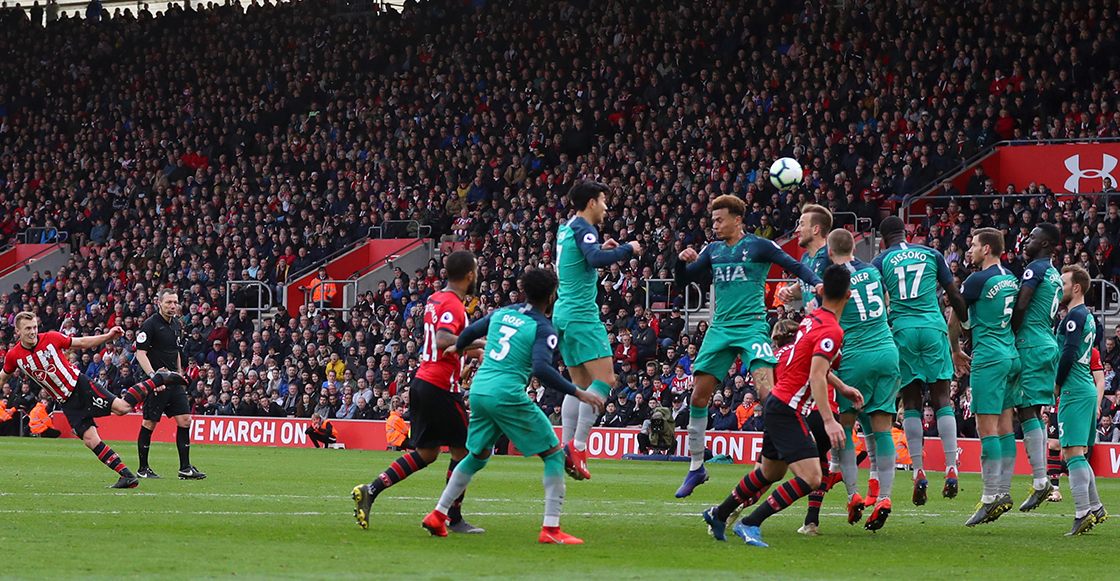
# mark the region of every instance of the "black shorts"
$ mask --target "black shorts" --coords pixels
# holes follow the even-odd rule
[[[116,397],[104,389],[93,385],[90,379],[84,374],[80,374],[75,392],[60,407],[77,437],[81,438],[88,429],[96,426],[94,418],[110,415],[112,403]]]
[[[461,393],[452,393],[421,379],[413,378],[410,387],[410,401],[411,441],[416,448],[436,448],[444,446],[461,448],[465,447],[469,420]]]
[[[816,443],[819,457],[822,462],[828,462],[828,454],[831,449],[831,441],[824,428],[823,419],[818,409],[814,409],[809,415],[805,416],[805,422],[809,429]]]
[[[804,419],[798,412],[776,397],[768,397],[764,405],[764,433],[761,453],[762,457],[791,464],[801,460],[818,457],[819,452],[810,430]]]
[[[185,389],[181,386],[167,386],[164,390],[151,393],[143,403],[143,420],[158,422],[163,414],[169,418],[190,413],[190,406]]]

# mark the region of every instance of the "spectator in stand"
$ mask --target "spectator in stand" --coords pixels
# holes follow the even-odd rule
[[[673,307],[670,318],[661,321],[658,338],[663,349],[667,349],[669,346],[674,345],[678,342],[685,327],[685,322],[681,315],[680,307]]]
[[[738,423],[736,415],[730,406],[730,402],[721,400],[718,405],[716,411],[712,414],[711,429],[719,431],[721,430],[726,431],[738,429]]]

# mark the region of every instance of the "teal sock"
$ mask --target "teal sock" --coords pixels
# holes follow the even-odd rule
[[[922,414],[920,410],[905,409],[903,416],[903,427],[906,438],[908,450],[910,454],[914,477],[918,478],[918,473],[924,469],[924,439],[922,422],[921,418]]]
[[[541,457],[544,462],[544,471],[543,482],[545,493],[545,504],[543,526],[548,527],[559,527],[562,508],[566,485],[564,478],[564,464],[562,452],[557,451],[549,455]]]
[[[446,515],[455,504],[456,500],[461,497],[475,474],[487,465],[488,459],[479,458],[472,453],[468,453],[466,457],[458,463],[448,479],[446,486],[436,506],[436,510]]]
[[[996,436],[981,437],[981,461],[983,486],[982,501],[987,503],[993,501],[998,494],[1000,482],[1000,476],[1002,465],[1002,451],[1000,437]]]
[[[873,432],[873,438],[875,443],[877,472],[880,485],[879,499],[890,498],[895,476],[895,461],[896,455],[891,431],[885,432]]]
[[[589,387],[587,389],[601,396],[605,399],[609,396],[611,389],[610,385],[600,380],[593,380]]]
[[[956,468],[958,459],[957,425],[953,407],[947,406],[938,409],[936,412],[936,419],[938,428],[939,436],[942,442],[945,459],[946,472],[948,475],[950,468]]]
[[[688,448],[690,459],[690,471],[698,470],[703,466],[706,446],[705,436],[708,419],[708,408],[695,406],[690,405],[689,412],[688,437]]]
[[[1032,485],[1034,489],[1039,490],[1045,489],[1047,484],[1047,437],[1043,429],[1041,422],[1038,418],[1030,418],[1022,423],[1024,447],[1032,470]]]
[[[1001,465],[1000,494],[1009,494],[1014,474],[1015,465],[1017,450],[1014,433],[1009,433],[1000,436],[1001,456],[1002,467]]]
[[[487,465],[489,458],[484,459],[477,456],[472,453],[468,453],[459,463],[454,470],[461,471],[466,474],[472,476],[482,469]]]
[[[1086,459],[1082,454],[1067,459],[1070,487],[1074,502],[1076,518],[1082,518],[1090,511],[1091,505],[1089,493],[1089,485],[1092,478],[1092,471]]]
[[[838,451],[839,455],[841,473],[849,499],[858,491],[858,476],[857,457],[853,440],[853,429],[848,427],[844,427],[845,439],[845,443],[844,448]]]
[[[708,407],[689,405],[689,418],[706,418],[708,415]]]

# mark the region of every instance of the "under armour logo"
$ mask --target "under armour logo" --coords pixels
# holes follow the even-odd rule
[[[1065,190],[1070,193],[1079,193],[1079,183],[1081,179],[1102,179],[1107,176],[1115,185],[1116,181],[1110,173],[1117,167],[1118,162],[1117,158],[1107,154],[1102,154],[1103,162],[1103,167],[1100,169],[1082,169],[1080,165],[1080,155],[1076,154],[1066,159],[1064,163],[1071,176],[1066,181],[1064,185]]]

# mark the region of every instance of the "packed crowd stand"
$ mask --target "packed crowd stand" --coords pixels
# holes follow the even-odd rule
[[[556,228],[569,214],[563,195],[576,178],[608,182],[612,192],[603,237],[642,242],[643,254],[601,272],[600,304],[615,350],[618,384],[600,424],[641,426],[658,406],[686,412],[692,362],[707,326],[687,327],[679,313],[647,312],[647,298],[682,307],[679,289],[643,284],[645,279],[670,278],[680,249],[712,239],[706,211],[714,196],[731,192],[747,201],[749,231],[772,240],[789,233],[810,201],[878,223],[883,214],[996,141],[1120,136],[1117,12],[1097,2],[927,3],[911,9],[881,0],[843,11],[829,3],[715,2],[662,5],[646,2],[409,2],[402,11],[340,20],[328,2],[254,3],[244,7],[211,4],[53,20],[46,26],[4,13],[0,85],[0,243],[34,227],[66,231],[76,254],[57,272],[35,272],[31,281],[0,295],[0,347],[15,342],[11,319],[21,310],[37,311],[45,328],[83,336],[119,324],[127,333],[101,350],[72,353],[93,380],[114,392],[136,380],[135,335],[159,288],[179,289],[185,329],[183,352],[195,414],[382,419],[408,416],[408,383],[418,364],[419,313],[427,296],[444,284],[439,259],[418,272],[399,272],[344,313],[283,311],[255,325],[253,289],[237,289],[227,301],[225,280],[259,280],[275,290],[380,225],[382,238],[416,236],[411,220],[480,257],[482,287],[466,304],[472,318],[519,299],[516,278],[527,266],[552,265]],[[970,270],[965,254],[971,229],[990,225],[1006,232],[1009,268],[1022,272],[1021,246],[1033,223],[1052,220],[1064,231],[1060,261],[1085,265],[1095,277],[1115,279],[1120,258],[1113,250],[1120,228],[1116,206],[1090,195],[1059,202],[1044,184],[1008,184],[1006,192],[977,172],[962,193],[946,182],[938,199],[915,224],[914,236],[943,252],[958,277]],[[734,367],[712,404],[712,430],[762,429],[750,375]],[[796,157],[806,169],[805,185],[790,194],[772,188],[765,168],[781,156]],[[1110,337],[1103,351],[1108,374],[1107,418],[1114,415],[1120,337]],[[974,435],[966,376],[954,382],[954,403],[963,435]],[[18,378],[6,406],[30,414],[40,396]],[[557,418],[562,396],[529,388],[546,413]],[[800,317],[793,305],[777,305],[771,320]]]

